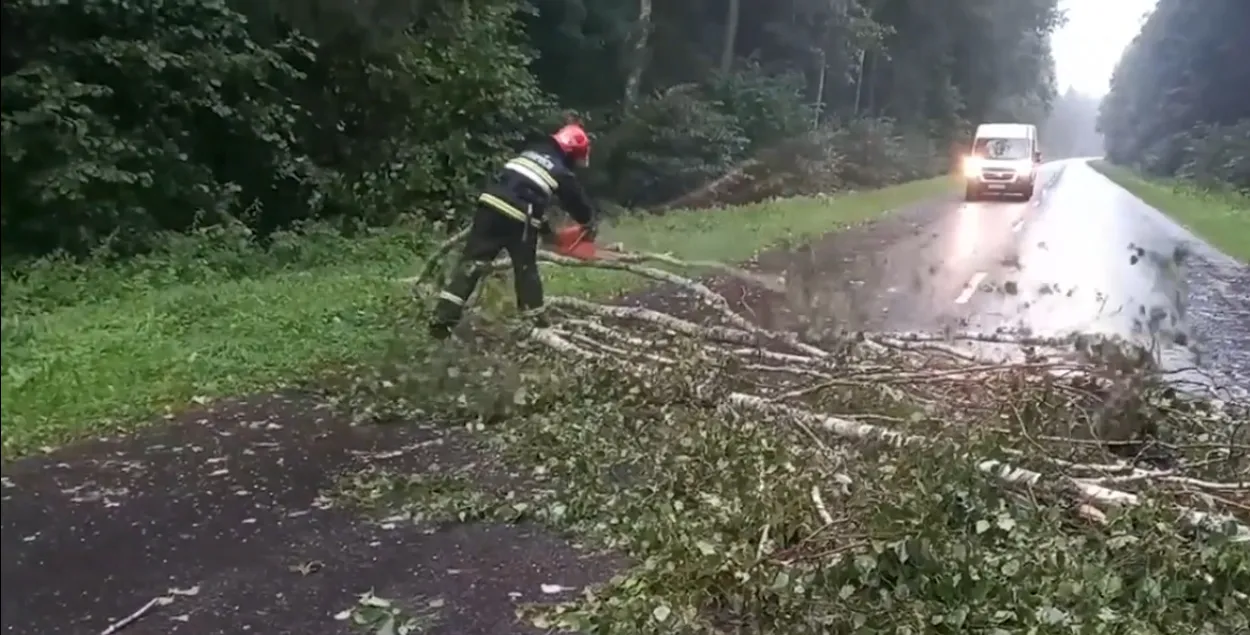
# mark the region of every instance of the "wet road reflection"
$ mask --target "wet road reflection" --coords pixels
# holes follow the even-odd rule
[[[1019,330],[1040,336],[1062,336],[1074,333],[1115,335],[1158,348],[1164,368],[1185,381],[1230,387],[1238,394],[1250,387],[1250,333],[1223,337],[1219,360],[1203,359],[1203,344],[1210,340],[1201,315],[1239,315],[1242,330],[1250,331],[1250,313],[1245,313],[1250,289],[1224,284],[1223,293],[1197,293],[1215,282],[1194,277],[1194,266],[1213,266],[1213,258],[1230,276],[1245,275],[1245,266],[1233,263],[1089,167],[1083,160],[1061,162],[1061,174],[1047,196],[1039,200],[1036,213],[1008,233],[1014,236],[1015,252],[1003,258],[1002,263],[972,275],[978,288],[967,300],[966,325],[979,331]],[[996,245],[998,238],[981,232],[981,239]],[[954,242],[960,245],[977,238],[960,235]],[[1225,319],[1221,331],[1233,328]],[[1241,343],[1227,351],[1232,339]],[[980,227],[980,218],[968,225]],[[1194,304],[1200,296],[1205,307]],[[1201,366],[1203,371],[1185,370]]]

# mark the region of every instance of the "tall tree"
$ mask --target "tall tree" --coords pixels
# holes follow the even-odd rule
[[[1215,183],[1224,182],[1250,190],[1250,93],[1245,87],[1250,85],[1250,39],[1245,34],[1250,21],[1250,3],[1238,0],[1210,0],[1201,4],[1172,0],[1160,0],[1135,39],[1125,51],[1113,75],[1111,90],[1102,103],[1097,125],[1105,137],[1108,158],[1115,162],[1136,166],[1154,174],[1187,176]]]
[[[639,0],[639,10],[637,22],[633,30],[633,52],[629,64],[629,70],[626,81],[624,93],[624,105],[626,109],[632,108],[637,101],[642,77],[648,58],[648,44],[652,27],[651,19],[652,9],[651,0]]]

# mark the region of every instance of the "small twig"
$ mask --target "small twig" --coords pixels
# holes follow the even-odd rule
[[[150,600],[144,605],[134,612],[111,624],[102,631],[100,631],[100,635],[112,635],[137,621],[141,620],[146,615],[158,606],[167,606],[174,601],[174,597],[167,595],[161,595]]]
[[[818,513],[826,525],[832,525],[835,521],[824,502],[818,486],[813,485],[810,491],[810,495]]]
[[[414,287],[419,287],[433,272],[445,256],[458,244],[467,238],[471,228],[467,227],[443,242],[427,260],[425,265],[419,275],[405,280],[405,282],[411,282]]]

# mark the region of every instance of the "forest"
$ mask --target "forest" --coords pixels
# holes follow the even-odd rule
[[[1105,139],[1107,159],[1152,175],[1190,179],[1208,188],[1232,188],[1250,193],[1250,99],[1246,98],[1250,80],[1250,39],[1245,34],[1250,21],[1250,4],[1241,0],[1211,0],[1199,3],[1176,0],[1160,0],[1137,37],[1123,55],[1113,75],[1111,90],[1101,104],[1098,126]]]
[[[649,0],[149,0],[11,0],[3,5],[3,251],[8,272],[19,260],[55,253],[121,257],[150,250],[168,238],[198,228],[231,225],[262,241],[277,231],[322,222],[343,231],[390,224],[410,215],[455,222],[501,154],[571,116],[585,122],[596,140],[589,189],[613,212],[747,202],[777,195],[869,188],[930,176],[947,170],[971,124],[990,118],[1043,122],[1057,94],[1048,35],[1063,20],[1055,0],[920,2],[909,0],[695,0],[654,4]],[[1135,158],[1142,149],[1115,129],[1109,132],[1118,158]],[[1202,113],[1157,119],[1156,130],[1189,127]],[[711,200],[700,188],[730,178]],[[1226,15],[1209,14],[1210,24],[1237,24]],[[1137,45],[1137,57],[1153,56],[1148,39]],[[1122,87],[1107,115],[1130,97]],[[1212,127],[1206,135],[1233,134],[1237,129]],[[1131,65],[1126,65],[1119,84],[1128,86]],[[1211,125],[1237,119],[1229,110]]]

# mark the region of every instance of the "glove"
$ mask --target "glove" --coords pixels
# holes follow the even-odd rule
[[[591,220],[591,222],[582,226],[584,234],[582,239],[588,242],[593,242],[597,239],[598,226],[597,222]]]

